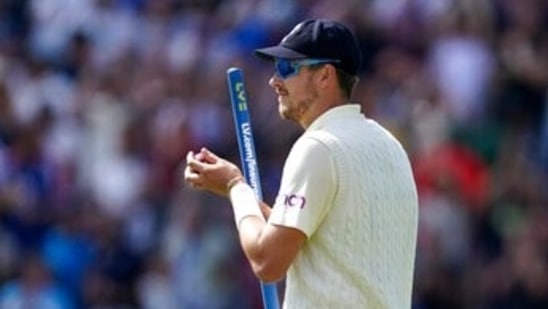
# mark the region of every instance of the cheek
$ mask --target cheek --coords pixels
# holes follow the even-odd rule
[[[291,101],[293,102],[301,100],[304,96],[305,92],[306,92],[304,87],[297,84],[291,84],[286,87],[286,91],[287,97]]]

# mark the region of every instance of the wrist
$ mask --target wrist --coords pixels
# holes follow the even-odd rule
[[[240,175],[237,175],[228,181],[226,187],[228,193],[230,193],[230,190],[237,184],[241,182],[245,182],[244,178]]]
[[[240,177],[240,179],[235,180],[232,186],[229,190],[229,196],[233,209],[235,222],[238,229],[242,220],[249,216],[255,216],[259,218],[264,221],[265,220],[259,205],[258,201],[252,188],[242,180],[244,179]]]

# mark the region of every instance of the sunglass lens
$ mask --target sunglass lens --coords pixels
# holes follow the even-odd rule
[[[294,74],[295,69],[290,61],[286,59],[277,59],[275,62],[276,70],[278,75],[283,79],[285,79],[289,77],[293,74]]]

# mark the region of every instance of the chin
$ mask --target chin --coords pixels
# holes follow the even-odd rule
[[[282,100],[278,100],[278,112],[280,116],[280,117],[285,118],[286,110],[286,109],[281,101]]]
[[[292,116],[292,112],[290,107],[288,105],[287,101],[283,100],[283,98],[281,97],[279,97],[278,102],[278,111],[281,118],[285,120],[294,120]]]
[[[281,118],[285,120],[290,120],[290,113],[288,109],[281,103],[278,106],[278,112]]]

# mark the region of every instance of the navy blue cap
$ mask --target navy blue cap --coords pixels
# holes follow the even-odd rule
[[[324,19],[308,19],[296,25],[281,41],[278,45],[255,50],[254,53],[257,57],[269,60],[274,60],[274,58],[299,59],[311,58],[322,59],[336,59],[340,61],[335,65],[349,74],[356,76],[361,64],[361,52],[354,34],[344,25],[335,21]]]

